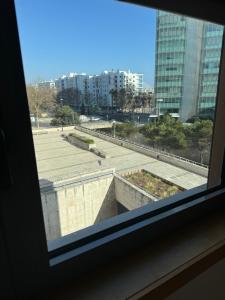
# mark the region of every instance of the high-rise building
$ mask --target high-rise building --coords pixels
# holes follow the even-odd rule
[[[200,20],[185,17],[166,12],[158,11],[157,16],[156,55],[155,82],[155,96],[157,108],[162,113],[168,112],[177,114],[182,120],[186,120],[195,114],[206,105],[212,107],[215,103],[216,89],[219,66],[220,55],[223,27],[218,25],[207,23]],[[207,83],[214,92],[206,97],[204,87]],[[214,80],[214,84],[209,84],[209,80]],[[204,75],[212,74],[212,78]],[[209,43],[211,47],[209,51]]]
[[[61,90],[72,88],[77,89],[81,91],[84,91],[85,89],[85,82],[89,77],[87,74],[83,73],[80,74],[76,73],[69,73],[69,75],[64,75],[61,77],[55,80],[55,84],[58,91],[63,91]]]
[[[217,90],[218,77],[220,60],[222,43],[223,26],[213,24],[209,23],[204,24],[202,47],[202,55],[200,71],[199,98],[198,96],[198,112],[205,112],[214,109]]]

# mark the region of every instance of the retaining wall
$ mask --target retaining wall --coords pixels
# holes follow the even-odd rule
[[[71,144],[76,146],[82,149],[87,150],[91,150],[91,149],[96,147],[96,144],[89,144],[84,142],[73,136],[67,136],[66,138]]]
[[[157,198],[149,194],[131,183],[117,174],[116,173],[114,177],[115,191],[115,196],[116,200],[129,210],[132,210],[147,204],[157,201]]]
[[[109,170],[100,171],[55,182],[54,183],[46,180],[40,180],[42,205],[47,240],[53,240],[108,219],[114,216],[118,215],[118,210],[117,201],[129,210],[132,210],[152,202],[157,201],[157,199],[143,190],[139,188],[120,176],[114,173],[114,169],[107,169]]]
[[[151,157],[170,164],[183,169],[204,177],[208,177],[208,168],[195,163],[188,160],[182,159],[180,159],[174,156],[167,153],[158,152],[150,148],[127,141],[122,139],[116,138],[113,137],[105,134],[100,133],[96,131],[81,127],[82,126],[75,126],[76,129],[89,134],[93,136],[98,137],[107,141],[111,142],[120,146],[122,146],[134,151]]]
[[[100,222],[113,216],[117,215],[117,205],[115,200],[114,175],[114,170],[98,172],[65,180],[56,183],[46,182],[41,187],[41,195],[44,218],[47,239],[52,240],[87,227]]]

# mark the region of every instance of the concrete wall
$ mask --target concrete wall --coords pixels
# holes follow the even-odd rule
[[[112,124],[114,123],[107,121],[92,121],[90,122],[82,123],[82,127],[88,128],[91,129],[97,129],[108,128],[112,128]]]
[[[95,224],[112,217],[118,215],[118,202],[128,210],[132,210],[152,202],[157,201],[157,199],[113,172],[115,170],[109,169],[68,179],[52,183],[46,180],[41,180],[41,195],[46,234],[48,240],[52,240]]]
[[[132,210],[142,206],[158,200],[153,196],[152,196],[143,190],[134,185],[125,179],[116,174],[114,178],[115,183],[115,196],[116,200],[126,208],[129,210]]]
[[[79,126],[75,126],[76,129],[89,134],[100,138],[118,145],[125,147],[129,149],[162,161],[181,168],[185,170],[189,171],[204,177],[208,177],[208,168],[193,163],[187,160],[180,159],[172,155],[165,153],[156,151],[146,147],[132,143],[122,139],[114,138],[110,136]]]
[[[43,210],[47,239],[52,240],[100,222],[113,216],[117,215],[117,207],[115,199],[115,193],[113,177],[113,170],[107,170],[86,175],[63,181],[56,183],[45,182],[41,187],[41,194]]]
[[[71,144],[76,146],[82,149],[86,150],[90,150],[96,147],[96,144],[89,144],[84,142],[73,136],[68,135],[66,138]]]

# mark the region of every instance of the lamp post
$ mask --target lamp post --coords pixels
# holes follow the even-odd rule
[[[64,99],[62,98],[60,98],[61,108],[63,107],[63,103]],[[63,131],[63,118],[61,118],[61,131]]]
[[[115,133],[116,121],[111,122],[113,123],[113,136],[115,139]]]
[[[160,114],[160,102],[163,102],[163,99],[157,99],[158,107],[158,120],[159,122]]]

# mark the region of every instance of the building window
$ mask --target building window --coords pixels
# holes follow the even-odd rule
[[[95,108],[92,104],[92,95],[85,90],[90,87],[87,77],[82,82],[86,93],[79,95],[74,90],[72,96],[65,91],[61,92],[55,118],[58,123],[57,128],[49,123],[47,128],[41,124],[42,118],[36,111],[37,124],[30,128],[30,114],[27,103],[28,95],[30,105],[39,91],[35,86],[27,87],[27,96],[26,91],[17,36],[17,30],[11,2],[0,12],[2,25],[0,30],[5,30],[4,21],[11,20],[11,26],[7,27],[8,37],[2,50],[4,59],[8,56],[7,65],[2,72],[12,77],[4,82],[4,86],[10,93],[10,103],[2,101],[1,105],[6,116],[2,120],[2,130],[10,147],[10,170],[6,167],[4,172],[7,186],[11,190],[4,190],[7,200],[13,195],[21,201],[15,201],[13,209],[9,200],[1,205],[4,211],[3,222],[11,221],[13,226],[6,226],[10,246],[12,235],[16,245],[15,249],[10,250],[18,264],[15,274],[28,276],[20,283],[35,282],[34,269],[39,274],[48,274],[50,279],[59,277],[58,270],[65,272],[79,265],[83,268],[82,259],[94,263],[92,259],[103,259],[93,244],[98,242],[105,256],[110,255],[108,243],[125,252],[131,243],[135,243],[138,235],[142,242],[153,233],[153,217],[158,219],[154,226],[162,226],[160,231],[167,229],[161,218],[163,213],[168,213],[167,218],[178,227],[183,220],[180,216],[185,210],[198,207],[199,211],[202,206],[196,203],[200,196],[207,195],[202,202],[208,208],[214,205],[205,199],[210,197],[212,192],[208,187],[214,187],[216,192],[220,193],[222,156],[218,167],[215,162],[215,150],[225,145],[217,144],[215,138],[221,132],[219,124],[224,128],[223,119],[221,124],[215,123],[214,141],[212,151],[211,169],[218,175],[208,179],[209,158],[212,136],[212,122],[190,125],[189,129],[169,115],[175,113],[181,118],[184,95],[167,95],[184,92],[186,74],[156,75],[155,113],[158,119],[156,126],[161,135],[156,135],[154,128],[148,119],[139,133],[148,144],[141,146],[129,139],[130,127],[136,135],[138,126],[124,124],[128,132],[114,122],[110,132],[101,133],[75,124],[76,114],[70,107],[62,108],[67,101],[79,101],[83,104],[86,111]],[[165,13],[157,16],[159,26],[168,27],[176,25],[181,21],[188,22],[187,18]],[[149,111],[152,100],[145,96],[141,99],[128,95],[130,111],[139,108],[131,106],[142,100]],[[191,155],[196,155],[196,161],[171,152],[183,149],[191,141],[192,149],[188,149]],[[196,142],[196,132],[200,125],[205,127],[210,134]],[[55,104],[54,95],[43,93],[39,99],[44,99],[43,95],[49,99],[42,108],[44,112],[51,99],[51,113]],[[112,101],[117,107],[123,96],[112,90],[111,95]],[[204,96],[202,103],[210,102],[211,108],[215,103],[215,97]],[[12,234],[19,224],[19,230],[25,227],[24,236]],[[103,100],[108,97],[107,84],[102,84]],[[21,40],[21,46],[24,62],[26,61],[25,46]],[[20,254],[30,259],[29,264],[24,264],[24,259],[18,260]],[[173,43],[167,43],[164,49],[166,58],[170,47]],[[21,27],[22,13],[18,8],[18,23]],[[179,178],[181,168],[183,173],[185,168],[187,179]],[[207,92],[215,91],[215,86],[202,89]],[[177,66],[169,66],[167,71],[177,71]],[[119,214],[121,206],[127,211],[123,214]],[[177,81],[183,86],[172,86]],[[197,188],[198,194],[188,189]],[[189,61],[189,67],[194,68],[193,62]],[[218,105],[221,105],[221,97],[218,97]],[[15,127],[20,134],[15,136]],[[152,157],[153,150],[158,156]],[[166,85],[158,88],[158,83]],[[157,53],[161,46],[157,44]],[[128,117],[135,117],[135,112]],[[13,178],[12,184],[9,172]],[[120,190],[126,190],[121,195]],[[222,113],[218,108],[217,113]],[[125,236],[124,229],[128,232]],[[48,245],[45,238],[46,233]],[[36,153],[36,163],[34,149]]]

